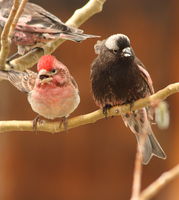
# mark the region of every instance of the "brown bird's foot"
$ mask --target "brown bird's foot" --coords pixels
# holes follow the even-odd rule
[[[103,108],[103,113],[106,119],[108,118],[108,111],[112,106],[110,104],[106,104]]]
[[[130,103],[130,112],[132,112],[132,110],[134,103]]]
[[[67,133],[68,125],[68,121],[67,117],[63,116],[65,117],[63,117],[60,119],[60,123],[59,128],[62,128],[62,124],[63,125],[65,133],[66,131]]]

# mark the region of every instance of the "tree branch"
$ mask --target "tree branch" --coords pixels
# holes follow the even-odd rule
[[[13,35],[13,33],[19,18],[22,13],[24,8],[27,1],[28,0],[22,0],[19,6],[19,0],[14,0],[13,6],[10,12],[10,14],[8,18],[6,23],[2,32],[1,39],[1,43],[0,60],[0,66],[5,66],[6,60],[8,56],[10,51],[11,39]]]
[[[168,171],[163,173],[159,178],[146,188],[140,195],[139,200],[148,200],[150,199],[156,194],[166,185],[171,181],[176,178],[179,177],[179,164],[173,168],[172,169]]]
[[[6,60],[6,59],[8,55],[9,54],[11,41],[10,34],[11,31],[9,30],[12,30],[11,27],[14,19],[19,7],[19,0],[14,0],[14,2],[8,18],[1,35],[1,43],[0,60],[0,64],[1,68],[4,67]]]
[[[131,111],[132,110],[136,110],[146,106],[150,105],[156,101],[161,101],[165,99],[169,96],[177,92],[179,92],[179,81],[178,83],[174,83],[169,85],[165,88],[150,96],[146,98],[142,99],[139,100],[134,103],[132,107],[129,105],[116,106],[110,109],[108,113],[108,116],[117,116],[121,114],[119,113],[126,113]],[[91,113],[75,117],[68,120],[68,129],[70,129],[87,124],[93,123],[105,117],[104,116],[102,110],[98,110]],[[0,124],[0,132],[15,131],[33,131],[33,125],[32,121],[1,121]],[[61,132],[65,130],[63,126],[59,127],[60,122],[45,122],[37,125],[37,131],[43,131],[55,133],[57,132]]]
[[[23,56],[20,57],[11,61],[10,63],[14,68],[15,69],[23,71],[24,70],[31,67],[36,64],[40,57],[45,54],[50,54],[54,52],[60,44],[61,45],[64,41],[65,43],[65,40],[59,39],[52,41],[43,46],[43,49],[37,49],[37,48],[30,52],[29,52]],[[89,0],[89,1],[86,5],[79,9],[75,11],[71,18],[66,22],[66,24],[77,28],[86,21],[94,15],[99,12],[102,11],[103,4],[104,4],[106,0]]]

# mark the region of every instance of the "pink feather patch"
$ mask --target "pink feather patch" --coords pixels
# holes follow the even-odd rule
[[[44,55],[46,56],[42,56],[38,62],[37,66],[37,70],[39,71],[43,69],[47,70],[48,71],[52,70],[54,66],[54,63],[55,57],[51,55]]]

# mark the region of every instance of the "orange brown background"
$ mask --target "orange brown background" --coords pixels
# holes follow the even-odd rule
[[[106,120],[101,120],[94,124],[82,126],[71,130],[66,133],[51,134],[41,132],[37,134],[30,132],[22,132],[0,133],[0,200],[102,200],[126,200],[130,198],[136,147],[136,141],[134,135],[124,125],[120,117],[115,118]],[[104,6],[103,12],[94,16],[81,27],[87,33],[101,35],[103,39],[114,33],[123,33],[128,35],[131,41],[136,54],[145,64],[153,79],[154,85],[156,91],[170,84],[179,80],[178,54],[179,52],[179,28],[178,24],[179,12],[179,1],[175,0],[107,0]],[[78,109],[74,112],[72,116],[88,113],[97,109],[92,100],[89,77],[90,65],[95,56],[93,48],[96,41],[95,39],[91,39],[78,44],[67,41],[53,54],[65,64],[66,64],[78,83],[80,89],[81,103]],[[171,115],[171,123],[168,130],[160,130],[154,126],[153,128],[168,157],[165,161],[155,158],[152,159],[149,165],[145,166],[143,171],[142,186],[144,188],[153,181],[163,172],[171,168],[179,162],[179,125],[178,121],[179,111],[179,95],[176,94],[168,98]],[[33,113],[26,99],[26,95],[19,92],[7,82],[1,82],[0,87],[0,120],[30,120],[35,118],[36,114]],[[74,10],[84,5],[88,1],[82,0],[36,0],[32,1],[42,6],[65,21],[71,16]],[[179,200],[179,180],[175,180],[161,191],[153,200]]]

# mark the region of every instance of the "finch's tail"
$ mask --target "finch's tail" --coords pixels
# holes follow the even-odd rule
[[[148,164],[153,155],[162,159],[166,159],[166,155],[163,150],[153,133],[152,129],[151,128],[150,122],[148,118],[146,108],[141,108],[143,109],[138,110],[126,115],[122,115],[122,117],[126,126],[128,126],[135,135],[137,139],[138,144],[142,151],[143,163],[144,165]]]
[[[64,33],[64,32],[60,34],[60,38],[68,40],[71,40],[76,42],[80,42],[89,38],[96,38],[101,36],[99,36],[94,35],[79,33],[72,32],[70,33],[71,32]]]

